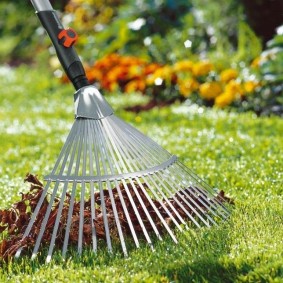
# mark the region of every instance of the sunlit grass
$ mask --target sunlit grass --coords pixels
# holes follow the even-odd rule
[[[178,236],[179,244],[175,245],[170,239],[165,237],[164,241],[155,243],[155,252],[151,251],[146,245],[139,250],[130,247],[130,255],[127,259],[122,256],[119,245],[114,246],[118,253],[112,256],[103,248],[96,255],[86,250],[81,257],[76,255],[75,249],[71,251],[71,257],[65,261],[61,258],[59,250],[49,265],[44,264],[44,260],[39,259],[32,262],[28,256],[17,261],[2,265],[0,272],[0,282],[283,282],[283,139],[282,132],[283,120],[277,117],[267,118],[258,118],[253,113],[237,114],[176,104],[169,108],[157,109],[137,115],[124,112],[120,107],[127,105],[129,96],[113,95],[108,99],[116,110],[116,114],[134,125],[176,155],[189,167],[211,185],[222,189],[237,201],[230,220],[217,227],[194,229]],[[56,79],[51,82],[48,72],[22,68],[14,72],[0,72],[0,157],[0,208],[6,207],[19,199],[19,192],[26,188],[23,182],[24,177],[27,172],[38,174],[41,179],[51,170],[73,122],[73,91],[71,86],[61,86]]]

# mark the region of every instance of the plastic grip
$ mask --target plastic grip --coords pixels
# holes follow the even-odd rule
[[[59,38],[58,40],[58,35],[64,28],[59,19],[54,9],[49,11],[43,11],[37,12],[38,17],[40,20],[43,26],[47,32],[53,44],[57,54],[59,60],[65,72],[69,78],[72,82],[76,90],[80,89],[82,87],[89,85],[83,66],[73,46],[67,47],[60,43]]]

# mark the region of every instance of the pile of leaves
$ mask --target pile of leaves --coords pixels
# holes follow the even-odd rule
[[[47,210],[49,204],[48,197],[45,197],[28,237],[23,239],[23,235],[30,220],[31,216],[35,209],[43,192],[43,185],[33,174],[28,174],[24,180],[31,184],[29,191],[21,194],[22,196],[20,201],[12,205],[10,209],[0,210],[0,233],[7,232],[0,246],[0,258],[7,260],[13,256],[19,248],[29,248],[33,246],[40,232],[42,222]],[[185,200],[189,197],[199,206],[194,209],[208,210],[203,205],[201,194],[197,197],[190,192],[190,187],[183,192],[176,193],[174,197],[168,199],[171,205],[164,200],[160,202],[156,200],[151,200],[154,204],[158,211],[170,226],[172,219],[165,210],[169,211],[174,218],[178,219],[172,207],[178,212],[183,219],[187,219],[188,217],[180,206],[180,202],[193,217],[194,211],[186,204]],[[100,193],[98,192],[94,194],[95,206],[95,218],[92,224],[91,211],[91,200],[86,200],[84,206],[83,245],[91,245],[92,241],[92,227],[95,227],[97,238],[101,239],[105,239],[105,233]],[[159,217],[146,195],[144,190],[148,189],[147,184],[142,184],[144,189],[136,183],[135,187],[144,203],[152,219],[160,233],[164,232],[164,227]],[[48,246],[50,242],[52,235],[60,202],[60,198],[55,198],[44,232],[42,239],[42,244]],[[75,201],[74,204],[69,235],[69,244],[74,245],[78,243],[79,226],[80,218],[80,201]],[[56,239],[56,245],[59,246],[63,244],[66,228],[71,196],[67,193],[65,198]],[[109,228],[111,237],[118,238],[118,233],[115,221],[112,203],[108,190],[103,190],[105,204]],[[119,196],[117,188],[113,188],[112,192],[118,214],[119,219],[124,235],[131,235],[130,227]],[[143,236],[142,228],[135,213],[125,188],[121,182],[119,188],[127,207],[130,219],[138,236]],[[148,218],[145,213],[131,184],[127,184],[128,190],[131,195],[134,202],[145,227],[148,232],[152,232],[153,229]],[[223,190],[214,198],[221,202],[231,202],[231,199],[225,196]]]

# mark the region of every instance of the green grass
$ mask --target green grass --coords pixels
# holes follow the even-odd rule
[[[138,120],[135,114],[125,112],[120,108],[141,98],[137,96],[124,96],[112,95],[109,100],[117,110],[116,114],[134,125],[181,159],[187,166],[213,186],[221,188],[237,201],[230,220],[217,227],[194,229],[178,236],[179,244],[175,245],[168,237],[162,242],[155,242],[155,253],[144,247],[139,250],[132,248],[128,258],[123,257],[117,245],[118,254],[110,255],[104,250],[100,250],[96,255],[86,250],[80,258],[74,253],[70,259],[63,261],[60,257],[60,253],[56,254],[53,261],[47,265],[39,260],[32,261],[28,258],[24,257],[18,261],[2,265],[0,271],[0,282],[198,282],[283,282],[283,138],[282,134],[283,120],[277,117],[265,118],[257,118],[253,113],[239,114],[179,105],[140,114]],[[10,72],[0,69],[1,90],[0,95],[0,208],[6,207],[19,199],[19,192],[25,189],[23,178],[27,172],[38,174],[40,178],[49,173],[56,160],[58,153],[73,122],[73,92],[71,86],[60,86],[56,79],[50,82],[49,71],[23,68]]]

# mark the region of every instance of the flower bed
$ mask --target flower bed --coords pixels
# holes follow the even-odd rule
[[[209,61],[199,61],[195,62],[188,60],[179,61],[172,65],[164,65],[157,63],[151,63],[139,58],[132,56],[124,56],[117,54],[110,54],[99,60],[94,65],[86,67],[88,79],[93,83],[98,83],[101,88],[111,92],[119,90],[125,93],[140,92],[151,96],[154,101],[161,102],[172,102],[176,100],[182,100],[189,98],[201,104],[220,107],[224,107],[231,104],[236,101],[241,101],[255,90],[261,83],[253,77],[244,78],[238,70],[231,68],[220,71]]]

